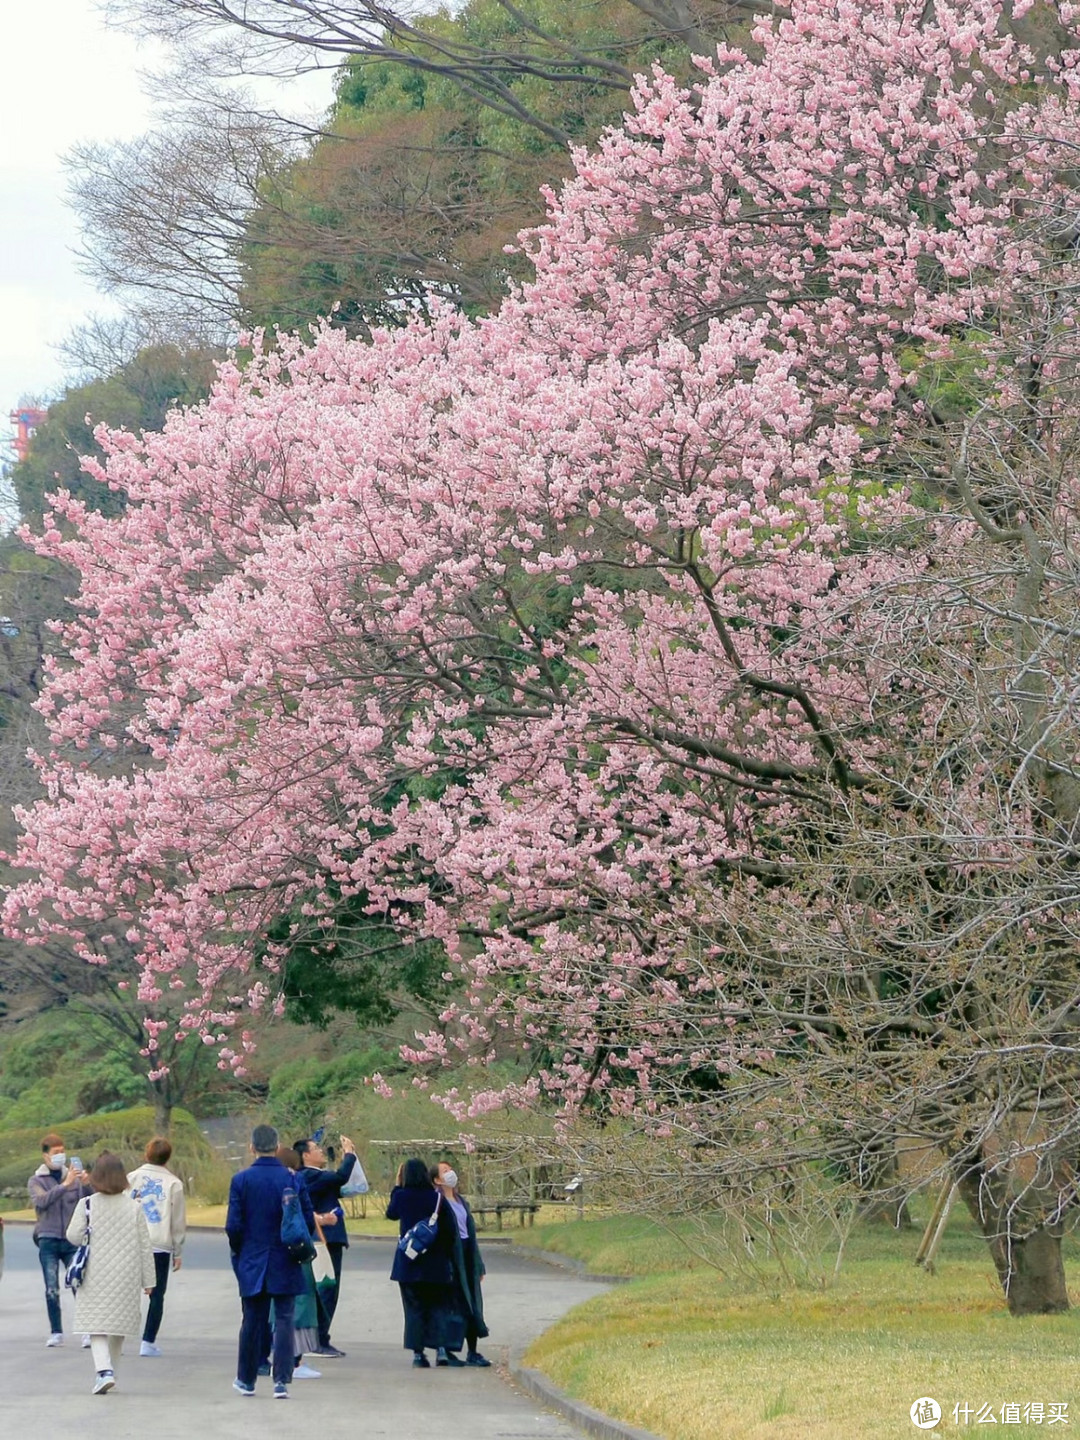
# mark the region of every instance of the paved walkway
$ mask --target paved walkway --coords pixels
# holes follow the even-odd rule
[[[0,1288],[0,1434],[9,1438],[56,1433],[94,1440],[245,1440],[254,1434],[285,1438],[313,1432],[356,1440],[392,1440],[438,1434],[469,1440],[573,1440],[579,1433],[514,1389],[498,1368],[414,1371],[401,1344],[402,1318],[397,1286],[389,1281],[390,1242],[356,1241],[348,1252],[333,1337],[348,1358],[320,1363],[323,1379],[293,1382],[289,1403],[272,1402],[270,1382],[261,1379],[255,1399],[245,1399],[232,1391],[240,1307],[223,1234],[190,1234],[182,1270],[171,1278],[161,1336],[162,1359],[139,1359],[137,1342],[127,1341],[116,1390],[100,1398],[89,1395],[94,1372],[88,1351],[79,1349],[79,1337],[68,1334],[63,1349],[45,1349],[47,1326],[40,1270],[28,1226],[6,1226],[6,1266]],[[494,1362],[505,1361],[509,1349],[520,1349],[574,1305],[598,1292],[598,1283],[506,1253],[505,1247],[486,1246],[485,1305],[492,1338],[481,1347]],[[72,1322],[72,1300],[65,1294],[65,1326]]]

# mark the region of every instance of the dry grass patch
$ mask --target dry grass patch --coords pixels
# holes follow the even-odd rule
[[[566,1391],[603,1411],[653,1431],[667,1440],[882,1440],[917,1435],[908,1408],[918,1396],[935,1396],[946,1413],[937,1434],[988,1434],[988,1427],[953,1423],[953,1405],[991,1402],[999,1423],[995,1434],[1066,1434],[1080,1425],[1080,1313],[1015,1321],[1007,1315],[989,1264],[960,1228],[955,1246],[936,1277],[914,1269],[909,1253],[918,1238],[862,1235],[852,1262],[830,1290],[772,1294],[738,1288],[708,1268],[658,1275],[610,1291],[574,1311],[535,1342],[526,1358]],[[1007,1401],[1067,1402],[1070,1426],[1011,1424],[1001,1432],[1001,1406]]]

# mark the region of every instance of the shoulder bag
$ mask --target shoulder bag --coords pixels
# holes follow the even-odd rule
[[[90,1201],[92,1197],[87,1196],[84,1201],[86,1209],[86,1231],[84,1241],[80,1244],[65,1271],[65,1286],[73,1291],[77,1290],[83,1283],[88,1265],[91,1233],[90,1218]]]
[[[316,1251],[299,1203],[297,1191],[287,1187],[282,1194],[282,1215],[280,1237],[292,1260],[299,1264],[306,1263],[314,1258]]]
[[[417,1221],[398,1241],[397,1248],[410,1260],[414,1260],[428,1251],[436,1241],[438,1230],[438,1218],[442,1195],[441,1189],[437,1196],[435,1209],[430,1218]]]

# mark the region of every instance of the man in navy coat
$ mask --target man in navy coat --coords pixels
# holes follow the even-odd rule
[[[332,1171],[325,1168],[327,1157],[320,1144],[312,1138],[295,1141],[293,1147],[301,1158],[303,1167],[297,1176],[303,1181],[322,1230],[334,1271],[334,1283],[332,1287],[321,1286],[317,1292],[319,1348],[313,1353],[325,1358],[343,1358],[344,1353],[331,1344],[330,1329],[339,1298],[344,1249],[349,1245],[346,1225],[340,1209],[341,1191],[348,1182],[358,1161],[354,1143],[347,1137],[341,1136],[341,1145],[344,1157],[341,1167]]]
[[[233,1177],[230,1187],[226,1228],[243,1307],[235,1388],[242,1395],[253,1395],[271,1308],[274,1304],[273,1373],[275,1398],[287,1398],[294,1362],[293,1325],[295,1297],[307,1288],[304,1267],[292,1260],[281,1238],[283,1195],[287,1189],[294,1190],[309,1231],[315,1226],[312,1205],[303,1185],[275,1155],[280,1141],[276,1130],[268,1125],[257,1125],[252,1133],[253,1164]]]

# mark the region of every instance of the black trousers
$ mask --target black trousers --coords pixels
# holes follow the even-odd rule
[[[404,1315],[404,1347],[415,1352],[430,1348],[461,1349],[464,1337],[464,1322],[456,1306],[455,1287],[451,1284],[424,1282],[399,1282]]]
[[[316,1292],[318,1315],[318,1339],[320,1348],[328,1348],[330,1344],[330,1329],[338,1303],[345,1245],[340,1242],[327,1242],[327,1247],[334,1270],[334,1287],[317,1287]]]
[[[155,1274],[155,1287],[151,1294],[142,1336],[142,1341],[150,1343],[155,1343],[162,1321],[165,1295],[172,1264],[173,1257],[171,1253],[154,1252]]]
[[[272,1366],[274,1382],[287,1384],[291,1381],[294,1364],[293,1345],[293,1322],[296,1296],[292,1295],[273,1295],[264,1290],[259,1295],[242,1297],[243,1315],[239,1338],[237,1378],[244,1386],[255,1386],[259,1364],[263,1357],[264,1333],[269,1322],[270,1306],[274,1301],[274,1315]]]

